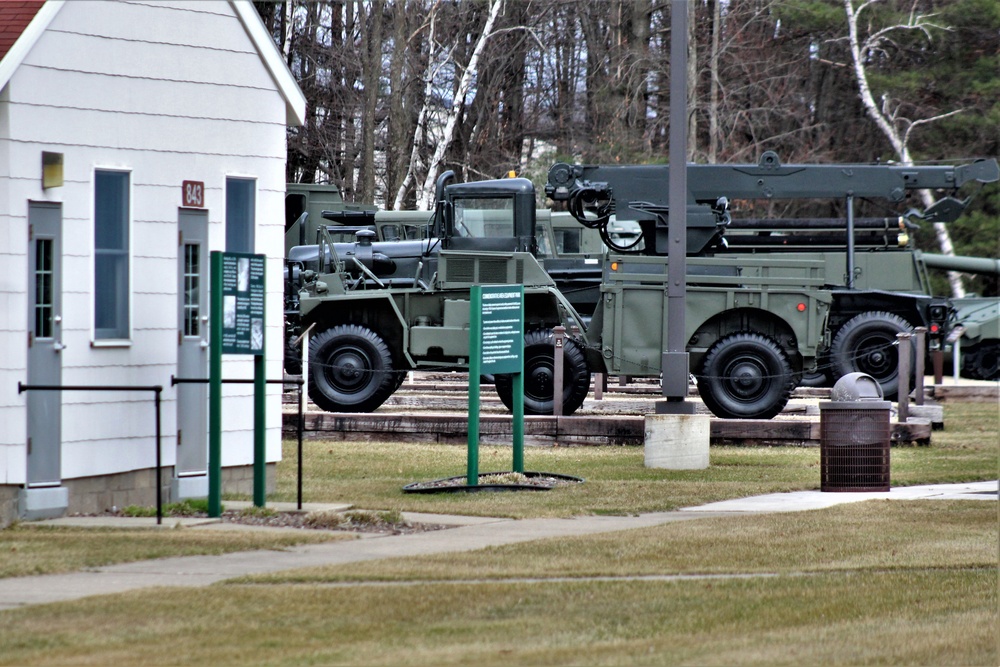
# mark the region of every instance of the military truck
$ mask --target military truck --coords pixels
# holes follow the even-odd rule
[[[530,414],[552,413],[554,366],[551,328],[560,324],[572,332],[564,347],[563,413],[573,413],[588,395],[591,371],[607,371],[611,361],[629,375],[656,375],[660,342],[631,336],[632,329],[645,329],[648,322],[663,322],[654,310],[662,306],[665,265],[661,258],[642,257],[605,265],[601,292],[619,290],[640,280],[660,286],[648,293],[650,306],[626,314],[618,333],[619,354],[607,359],[600,341],[590,341],[584,320],[536,258],[535,188],[524,178],[447,185],[439,182],[434,237],[420,241],[377,243],[373,232],[363,233],[355,244],[320,243],[317,248],[318,268],[300,272],[300,328],[314,326],[309,353],[309,395],[320,408],[333,411],[371,411],[395,391],[407,369],[467,369],[470,289],[475,284],[523,284],[525,292],[525,410]],[[724,384],[715,393],[706,389],[706,400],[720,415],[769,418],[781,410],[802,363],[812,360],[821,341],[831,296],[822,287],[816,261],[777,262],[749,259],[720,271],[706,271],[701,284],[693,287],[689,298],[707,311],[732,313],[736,319],[717,319],[710,326],[727,332],[742,331],[748,346],[758,352],[766,386],[750,408],[726,397],[733,388]],[[791,352],[787,353],[751,330],[741,330],[738,313],[750,303],[763,303],[776,311],[769,333]],[[509,408],[513,400],[510,378],[496,376],[496,392]]]
[[[688,302],[687,319],[707,323],[687,336],[691,365],[706,403],[725,386],[748,410],[768,384],[762,352],[742,339],[747,330],[790,357],[797,381],[863,371],[877,378],[887,397],[894,397],[898,387],[897,334],[918,325],[928,327],[932,346],[940,346],[954,313],[947,299],[933,297],[907,283],[914,269],[915,254],[857,253],[853,210],[855,198],[877,198],[894,205],[906,204],[908,192],[922,187],[943,190],[949,194],[927,211],[908,210],[909,215],[926,221],[953,221],[969,202],[953,197],[964,184],[995,182],[1000,176],[996,160],[981,160],[959,166],[839,165],[782,165],[777,155],[768,151],[756,165],[687,165],[688,284],[697,286],[704,281],[696,272],[721,273],[730,265],[742,276],[752,260],[776,268],[783,262],[816,262],[818,284],[830,300],[824,334],[816,355],[807,358],[795,350],[800,341],[791,339],[774,320],[775,311],[767,301],[769,292],[741,307],[702,310],[701,302]],[[635,262],[635,258],[654,258],[665,265],[669,256],[667,232],[669,166],[559,165],[550,168],[545,193],[556,202],[565,202],[570,213],[582,224],[601,230],[613,221],[632,220],[642,228],[642,250],[634,255],[620,254],[617,261]],[[784,238],[745,233],[741,243],[728,244],[741,236],[729,230],[742,226],[729,212],[732,200],[814,199],[843,198],[847,207],[847,221],[841,233],[844,250],[775,252],[795,237],[785,229]],[[590,338],[599,339],[613,372],[627,372],[628,364],[615,361],[634,333],[615,336],[624,318],[642,309],[642,304],[627,304],[630,290],[625,282],[623,297],[604,287],[603,322],[596,312]],[[648,332],[647,350],[665,349],[664,327]],[[736,386],[732,370],[749,370],[747,386]],[[734,366],[732,359],[754,359],[750,365]],[[649,371],[659,371],[658,364],[651,364]]]
[[[331,185],[289,184],[286,205],[286,240],[285,319],[285,371],[292,374],[301,373],[301,352],[295,343],[301,331],[298,296],[300,275],[303,270],[318,270],[320,239],[342,256],[352,256],[359,232],[375,232],[360,237],[373,243],[373,260],[380,262],[377,273],[389,266],[387,253],[392,256],[392,263],[419,259],[436,254],[442,246],[436,240],[437,228],[434,223],[434,213],[415,211],[384,211],[369,205],[350,204],[342,201],[338,189]],[[561,292],[587,322],[599,297],[601,263],[608,250],[596,231],[582,227],[567,213],[537,208],[535,228],[536,245],[534,252]],[[611,226],[612,237],[621,240],[638,236],[638,228],[627,224]],[[397,273],[389,278],[393,285],[414,284],[415,275]],[[450,170],[441,176],[441,183],[446,184],[455,177]],[[391,242],[406,242],[396,246],[382,245]]]
[[[467,368],[469,292],[473,284],[524,284],[526,297],[525,368],[526,413],[551,414],[554,366],[551,328],[560,323],[572,332],[564,351],[563,408],[566,415],[580,407],[588,391],[590,372],[658,377],[666,320],[665,302],[667,257],[653,253],[609,256],[602,266],[601,301],[589,327],[535,257],[537,242],[533,186],[523,178],[460,184],[439,181],[431,238],[416,242],[375,242],[373,233],[364,234],[353,244],[320,243],[315,251],[319,268],[302,270],[300,278],[301,328],[314,327],[310,350],[310,397],[322,408],[333,411],[370,411],[392,394],[408,369]],[[864,290],[843,296],[827,284],[828,267],[821,257],[728,256],[707,255],[689,258],[688,310],[686,338],[703,399],[715,415],[767,419],[781,410],[802,372],[817,368],[817,357],[829,346],[831,305],[848,309]],[[906,188],[932,185],[935,173],[953,190],[966,181],[992,179],[990,169],[976,166],[919,168],[900,173],[896,166],[878,165],[875,172],[860,174],[868,191],[878,171],[897,172],[879,179],[890,188],[865,195],[901,200]],[[708,204],[713,223],[688,226],[689,247],[698,248],[724,236],[727,207],[717,198]],[[768,157],[766,174],[753,174],[761,165],[726,165],[737,175],[750,173],[764,185],[787,174],[829,169],[852,174],[857,165],[778,167]],[[879,295],[879,312],[916,311],[931,317],[925,298],[914,295]],[[512,395],[509,379],[497,376],[498,396],[510,407]],[[645,238],[649,229],[656,249],[656,211],[651,226],[639,220]],[[725,191],[716,176],[716,195]],[[942,215],[940,207],[924,216]]]

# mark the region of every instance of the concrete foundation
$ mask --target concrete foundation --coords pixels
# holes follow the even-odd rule
[[[32,520],[78,514],[99,514],[116,508],[120,509],[131,505],[149,507],[156,506],[156,485],[154,468],[117,474],[63,480],[62,486],[26,489],[16,485],[0,485],[0,529],[17,520]],[[207,498],[207,477],[179,478],[185,482],[177,485],[178,478],[173,478],[173,468],[162,468],[160,483],[163,503],[168,503],[190,498]],[[222,469],[222,493],[249,496],[253,494],[253,465],[227,468]],[[276,464],[267,464],[266,493],[272,494],[276,487]]]
[[[119,509],[130,506],[155,506],[156,502],[155,469],[146,469],[116,474],[64,480],[63,484],[69,489],[70,502],[67,514],[98,514],[115,508]],[[169,502],[170,485],[172,468],[163,468],[161,472],[161,490],[163,502]]]
[[[17,519],[18,495],[19,487],[7,485],[2,485],[0,488],[0,529],[7,527]]]
[[[645,415],[644,442],[645,466],[651,468],[680,469],[706,469],[709,465],[710,417],[706,415],[670,414]]]

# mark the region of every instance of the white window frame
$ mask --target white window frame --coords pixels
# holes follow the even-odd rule
[[[256,253],[257,236],[256,221],[259,202],[259,178],[253,175],[241,174],[226,174],[223,191],[224,205],[224,232],[223,236],[224,248],[226,252],[239,252]],[[249,232],[251,236],[250,248],[233,249],[228,246],[229,232],[229,205],[228,188],[230,180],[253,182],[253,215],[250,221]]]
[[[91,329],[91,347],[126,347],[131,345],[132,331],[134,280],[133,252],[134,232],[134,182],[132,169],[118,166],[95,166],[92,174],[91,201],[91,243],[92,257],[91,270],[92,288],[90,301],[92,306]],[[127,310],[123,327],[124,336],[101,336],[97,324],[97,224],[96,212],[97,200],[97,176],[98,172],[111,172],[127,175],[128,181],[127,189],[128,203],[125,222],[128,235],[126,246],[126,271],[128,283],[124,297]]]

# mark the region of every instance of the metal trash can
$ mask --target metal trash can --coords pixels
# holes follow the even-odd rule
[[[821,492],[857,492],[890,491],[890,449],[891,441],[890,414],[891,402],[883,400],[882,389],[876,380],[865,373],[850,373],[838,380],[831,392],[831,402],[820,402],[821,460]]]

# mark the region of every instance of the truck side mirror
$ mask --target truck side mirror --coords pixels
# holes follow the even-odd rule
[[[454,224],[454,211],[452,203],[446,200],[442,200],[437,203],[437,214],[435,217],[436,236],[441,239],[451,238],[453,234]]]

